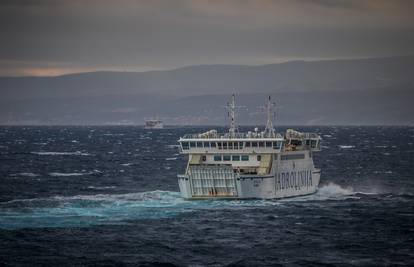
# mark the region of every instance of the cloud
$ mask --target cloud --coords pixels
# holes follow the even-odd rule
[[[8,1],[0,1],[0,32],[3,40],[0,44],[0,74],[13,72],[8,62],[29,62],[35,69],[52,68],[67,71],[74,69],[163,69],[195,64],[229,63],[234,64],[260,64],[283,59],[365,57],[410,54],[414,53],[414,20],[412,16],[414,3],[409,1],[389,1],[383,0],[361,1],[335,1],[315,0],[273,1],[269,0],[243,1],[203,1],[197,0],[141,1],[123,0],[117,1],[101,0],[79,1],[50,0],[30,1]],[[12,67],[22,73],[27,69],[24,63]],[[45,62],[56,62],[53,66]]]

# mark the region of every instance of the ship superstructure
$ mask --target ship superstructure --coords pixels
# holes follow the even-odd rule
[[[188,163],[184,174],[178,175],[178,181],[182,197],[189,199],[220,198],[232,198],[236,199],[255,198],[263,198],[268,199],[289,197],[310,194],[316,192],[320,178],[320,170],[315,168],[313,162],[313,152],[320,150],[320,136],[315,133],[304,133],[289,129],[282,135],[275,132],[272,121],[272,111],[273,105],[269,96],[266,107],[267,113],[267,123],[264,131],[259,132],[257,128],[252,131],[242,133],[237,130],[235,114],[235,99],[234,94],[229,106],[230,127],[227,133],[219,133],[215,130],[211,130],[204,133],[185,135],[178,140],[181,153],[188,155]]]

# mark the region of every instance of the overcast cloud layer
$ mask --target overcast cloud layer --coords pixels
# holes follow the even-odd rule
[[[102,70],[142,70],[165,69],[198,64],[264,64],[296,59],[322,59],[372,57],[414,54],[414,1],[397,1],[379,0],[363,1],[357,0],[343,1],[315,0],[267,1],[263,0],[247,1],[200,1],[194,0],[142,1],[122,0],[118,1],[38,0],[1,0],[0,5],[0,76],[17,75],[53,75],[71,72]]]

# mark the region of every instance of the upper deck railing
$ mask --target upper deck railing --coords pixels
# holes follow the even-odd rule
[[[312,133],[308,132],[300,133],[300,135],[291,135],[281,134],[277,133],[270,136],[265,134],[262,132],[256,132],[236,133],[232,134],[226,133],[219,133],[215,132],[211,133],[207,132],[206,133],[190,134],[185,134],[181,139],[267,139],[271,138],[284,139],[320,139],[320,136],[316,133]]]
[[[277,138],[279,139],[284,137],[280,134],[275,134],[270,136],[265,134],[262,132],[256,132],[234,133],[233,134],[227,133],[218,133],[213,130],[204,133],[194,134],[186,134],[181,138],[184,139],[258,139],[273,138],[271,139]]]

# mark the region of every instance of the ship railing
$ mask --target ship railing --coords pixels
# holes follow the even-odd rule
[[[305,139],[320,139],[320,137],[317,133],[305,132],[304,134],[303,132],[304,138]]]
[[[233,133],[235,134],[225,133],[207,134],[203,133],[199,134],[186,134],[181,138],[186,139],[248,139],[252,138],[256,139],[275,138],[282,138],[284,137],[280,134],[275,134],[271,136],[262,134],[262,133],[249,132],[247,133]]]

